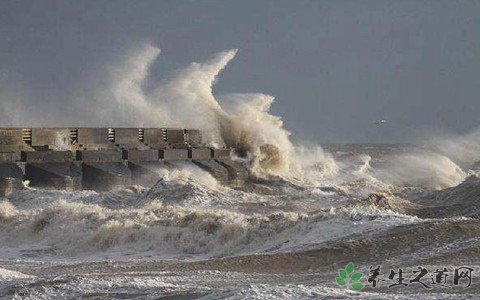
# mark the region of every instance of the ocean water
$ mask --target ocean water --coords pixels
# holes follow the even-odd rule
[[[451,168],[441,159],[438,166],[430,166],[429,181],[412,176],[404,179],[404,171],[428,173],[417,160],[410,166],[396,167],[397,157],[423,157],[425,150],[407,145],[326,145],[319,153],[320,162],[310,158],[294,176],[253,177],[242,187],[236,189],[220,185],[208,174],[192,165],[184,164],[172,171],[158,170],[163,178],[153,187],[134,186],[105,193],[86,191],[71,192],[26,188],[0,199],[0,297],[8,299],[131,299],[299,299],[322,298],[333,299],[356,298],[374,299],[449,298],[477,298],[480,284],[480,229],[479,214],[480,179],[474,170],[464,170],[457,166],[439,173],[439,168]],[[374,287],[367,281],[370,266],[381,266],[387,276],[390,269],[416,270],[419,265],[433,271],[445,267],[453,271],[455,267],[467,266],[474,269],[471,287],[434,288],[428,289],[418,284],[399,288],[390,288],[386,285]],[[359,292],[336,285],[337,271],[351,261],[365,275],[361,281],[366,287]]]
[[[480,130],[454,136],[427,136],[421,146],[377,144],[318,145],[314,143],[294,144],[280,117],[268,112],[275,99],[267,94],[231,94],[215,96],[212,89],[220,73],[235,56],[236,50],[224,51],[201,63],[195,62],[157,84],[148,82],[150,69],[161,50],[151,45],[142,45],[124,61],[110,68],[112,78],[105,80],[105,90],[94,91],[97,103],[76,109],[81,122],[89,121],[89,126],[165,127],[196,128],[202,130],[204,143],[209,146],[235,148],[238,161],[250,171],[250,177],[243,186],[235,188],[221,185],[210,175],[190,164],[180,164],[173,170],[157,170],[162,179],[152,187],[133,186],[104,193],[89,191],[71,192],[26,188],[0,199],[0,298],[9,299],[390,299],[477,299],[480,292],[480,176]],[[70,126],[74,123],[58,124],[54,115],[48,120],[39,120],[20,107],[9,126]],[[362,286],[361,292],[351,288],[355,273]],[[346,287],[336,284],[340,275],[346,277]],[[343,271],[350,262],[356,270],[347,274]],[[69,149],[60,142],[55,149]]]

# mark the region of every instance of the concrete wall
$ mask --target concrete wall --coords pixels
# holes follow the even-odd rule
[[[216,159],[219,158],[230,158],[231,154],[231,149],[219,149],[211,148],[212,153],[212,157]]]
[[[107,144],[109,143],[108,136],[108,128],[78,128],[77,131],[77,138],[76,143],[80,145],[99,144]]]
[[[60,189],[70,191],[82,189],[82,172],[81,167],[73,163],[42,162],[44,163],[30,163],[26,164],[25,173],[26,178],[30,181],[30,186],[35,187],[40,187]]]
[[[166,136],[166,129],[158,128],[147,128],[143,129],[143,143],[148,146],[159,149],[165,148],[168,146]]]
[[[93,150],[77,151],[76,155],[76,159],[79,161],[86,162],[119,162],[123,160],[122,154],[123,153],[118,150],[114,149],[115,150]]]
[[[169,146],[173,148],[188,148],[189,146],[186,141],[185,132],[185,130],[181,129],[166,129],[166,141]]]
[[[124,150],[123,153],[123,159],[126,160],[133,162],[139,162],[158,161],[159,159],[159,150],[155,149],[141,150],[134,149],[130,149],[128,150]]]
[[[26,150],[33,150],[28,143],[24,141],[24,130],[20,128],[0,128],[0,162],[7,162],[16,161],[20,160],[21,151]],[[27,138],[30,139],[30,132],[28,132]]]
[[[192,147],[202,147],[202,136],[200,131],[195,129],[153,128],[29,128],[25,129],[19,128],[0,128],[0,152],[19,151],[33,147],[38,150],[66,150],[58,148],[80,148],[84,150],[97,150],[98,146],[103,145],[103,148],[111,148],[116,145],[138,147],[139,144],[159,149],[166,148],[177,148],[186,149]]]
[[[31,144],[33,147],[40,146],[47,146],[51,149],[53,149],[67,145],[71,145],[70,136],[70,129],[66,128],[31,128]]]
[[[192,149],[188,149],[189,157],[190,159],[199,160],[209,159],[212,158],[212,152],[210,148],[190,148]]]
[[[83,188],[101,190],[105,190],[139,181],[134,177],[139,176],[142,182],[151,182],[158,179],[155,170],[181,160],[189,160],[210,173],[222,182],[244,178],[239,166],[230,161],[230,149],[221,149],[207,148],[203,146],[201,132],[194,129],[132,128],[0,128],[0,196],[23,186],[23,180],[28,179],[33,186],[72,190]]]
[[[54,162],[70,162],[74,160],[73,152],[68,151],[22,151],[22,161],[29,163],[33,163]]]
[[[115,128],[113,129],[114,135],[114,143],[118,145],[133,146],[133,147],[139,144],[140,144],[139,133],[139,129],[137,128]]]
[[[189,129],[185,130],[185,139],[188,144],[193,147],[201,147],[203,146],[202,135],[200,130],[194,129]]]
[[[23,131],[22,129],[14,128],[0,128],[0,147],[15,146],[23,145],[24,144],[23,137]]]
[[[0,162],[15,162],[19,160],[20,160],[21,157],[19,153],[13,152],[0,152]]]
[[[159,155],[160,159],[169,160],[186,160],[189,158],[188,155],[188,149],[160,149],[159,151]]]

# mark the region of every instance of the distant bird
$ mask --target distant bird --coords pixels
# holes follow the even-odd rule
[[[378,120],[374,123],[377,125],[383,124],[387,122],[385,119],[381,119],[383,120]]]

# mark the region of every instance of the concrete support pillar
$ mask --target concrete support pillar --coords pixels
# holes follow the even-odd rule
[[[82,161],[82,178],[83,188],[98,191],[107,191],[112,189],[131,185],[131,179],[132,175],[126,163],[122,159],[122,153],[117,150],[89,150],[85,151],[77,151],[77,160]]]
[[[25,171],[26,177],[30,182],[30,186],[35,187],[42,187],[65,190],[69,191],[80,190],[82,189],[82,171],[81,167],[71,162],[69,163],[27,163]]]
[[[132,174],[128,167],[122,162],[91,162],[91,163],[82,163],[82,178],[83,188],[86,189],[93,190],[101,192],[131,185],[131,180]]]
[[[129,168],[132,173],[132,183],[135,184],[141,185],[145,187],[151,187],[162,178],[162,170],[167,170],[171,168],[162,161],[151,161],[149,162],[129,162]]]
[[[239,163],[234,161],[230,159],[215,159],[216,163],[217,162],[226,168],[228,172],[228,177],[230,184],[236,186],[240,186],[244,183],[248,176],[249,175],[247,169]]]
[[[77,165],[73,163],[74,158],[72,151],[27,151],[22,153],[22,160],[26,162],[25,171],[25,177],[29,180],[32,187],[42,187],[66,190],[70,191],[82,189],[82,175],[81,168]]]
[[[18,164],[14,163],[0,163],[0,196],[5,196],[14,191],[15,190],[23,188],[23,177],[24,173],[22,169]]]
[[[208,172],[218,181],[222,183],[228,183],[229,181],[229,176],[227,168],[226,168],[214,160],[211,159],[207,160],[193,160],[192,162],[199,167],[204,170]]]

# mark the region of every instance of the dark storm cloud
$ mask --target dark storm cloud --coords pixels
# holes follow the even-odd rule
[[[150,81],[154,82],[190,62],[202,60],[215,52],[235,48],[239,49],[238,55],[221,75],[215,89],[217,93],[238,92],[266,92],[278,99],[273,107],[274,113],[284,116],[286,127],[297,136],[324,141],[392,141],[409,139],[419,131],[464,131],[478,126],[480,111],[480,3],[476,1],[2,1],[0,13],[0,100],[10,111],[22,111],[37,120],[79,123],[95,107],[85,110],[80,107],[95,105],[93,90],[105,84],[101,78],[108,75],[108,66],[124,60],[129,51],[142,43],[149,42],[161,48],[162,52],[152,69]],[[383,126],[376,126],[372,123],[382,117],[389,121]],[[4,125],[8,115],[15,120],[14,114],[2,112]]]

